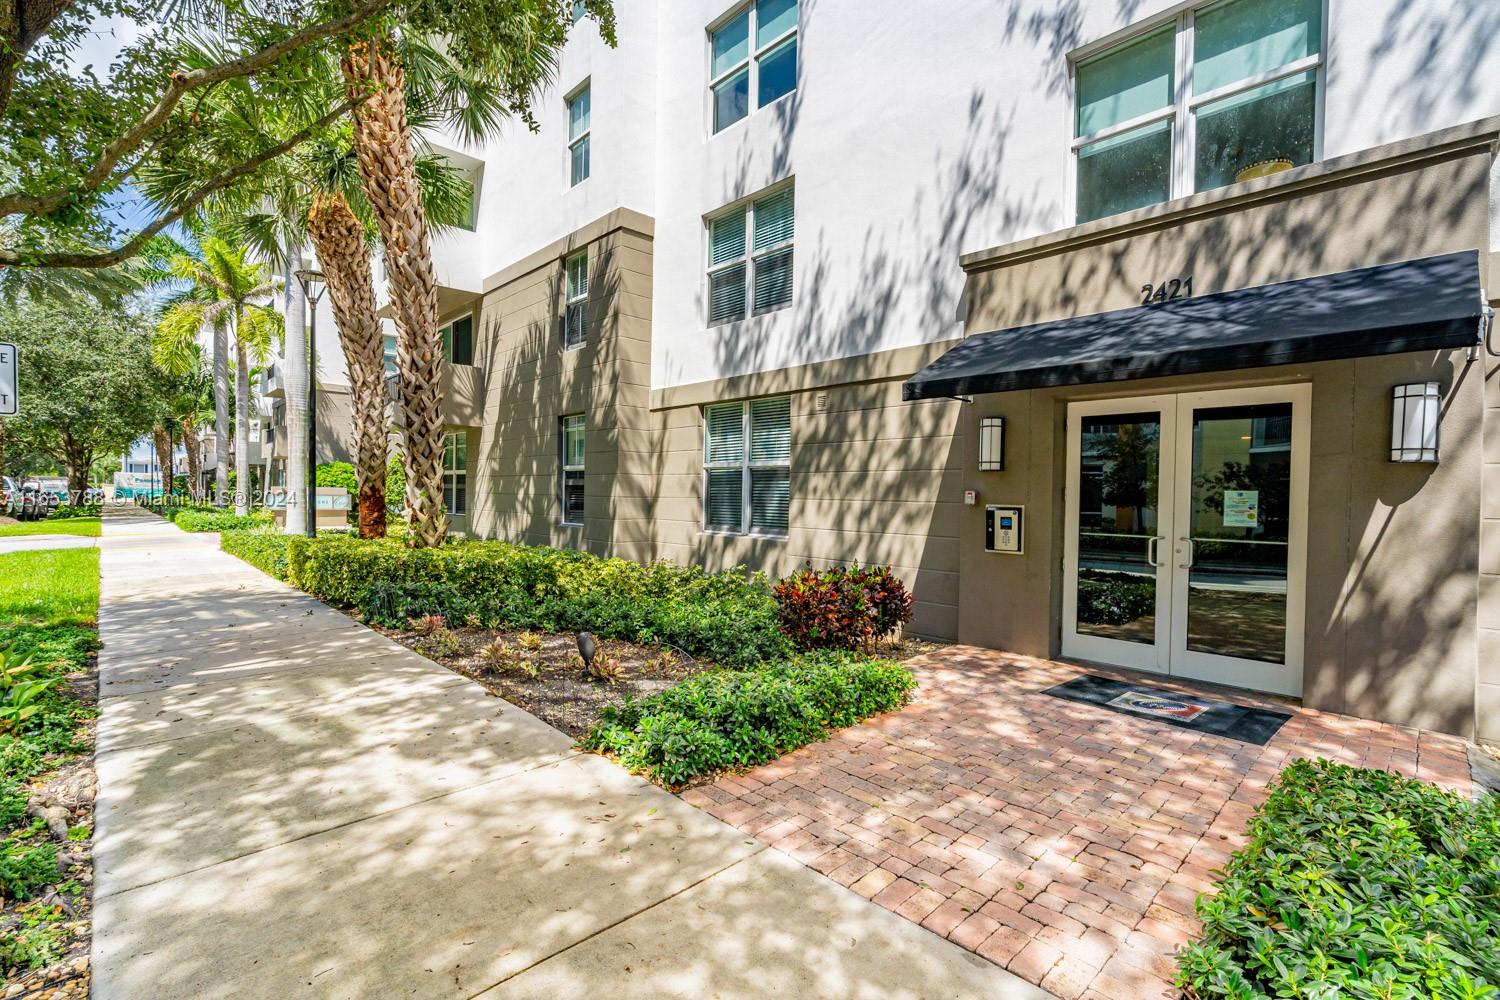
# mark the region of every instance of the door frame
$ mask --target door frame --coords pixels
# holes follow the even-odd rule
[[[1061,650],[1064,657],[1296,697],[1302,696],[1306,610],[1306,570],[1312,392],[1310,382],[1191,391],[1075,401],[1067,405]],[[1191,653],[1186,649],[1188,573],[1179,563],[1185,554],[1178,539],[1177,522],[1187,516],[1191,502],[1191,479],[1177,470],[1191,470],[1193,457],[1192,414],[1198,408],[1288,402],[1293,406],[1290,477],[1285,661],[1281,675],[1266,682],[1246,678],[1249,671],[1269,672],[1273,664],[1215,654]],[[1081,480],[1082,420],[1088,416],[1155,412],[1161,418],[1161,451],[1158,470],[1157,579],[1156,640],[1153,645],[1081,634],[1076,631]]]
[[[1177,397],[1178,413],[1177,469],[1192,470],[1193,454],[1192,413],[1197,409],[1270,403],[1291,403],[1292,411],[1288,523],[1286,638],[1284,661],[1279,672],[1275,664],[1218,654],[1188,651],[1187,647],[1189,570],[1180,562],[1186,554],[1174,522],[1170,576],[1172,582],[1170,659],[1172,675],[1300,698],[1303,682],[1306,602],[1306,553],[1310,456],[1311,383],[1286,384],[1182,393]],[[1184,474],[1174,486],[1173,521],[1184,521],[1191,511],[1191,476]],[[1246,683],[1246,674],[1253,671],[1272,679]]]
[[[1171,393],[1070,402],[1066,418],[1067,445],[1064,524],[1064,581],[1062,621],[1062,652],[1065,657],[1108,663],[1154,673],[1169,674],[1171,588],[1160,586],[1161,570],[1170,566],[1168,540],[1174,537],[1170,501],[1164,505],[1162,490],[1174,481],[1176,457],[1176,398]],[[1082,420],[1088,416],[1152,412],[1159,414],[1161,447],[1158,470],[1158,488],[1156,566],[1158,570],[1155,641],[1152,645],[1077,633],[1077,612]]]

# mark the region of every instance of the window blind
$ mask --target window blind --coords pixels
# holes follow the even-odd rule
[[[790,403],[789,396],[771,399],[759,399],[752,401],[750,409],[751,442],[750,451],[751,464],[768,463],[785,463],[790,461],[791,451]]]
[[[711,464],[739,463],[743,461],[744,451],[742,405],[738,403],[711,407],[707,409],[706,461]]]

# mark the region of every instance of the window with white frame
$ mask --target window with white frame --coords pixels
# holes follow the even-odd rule
[[[588,254],[586,250],[565,259],[565,273],[566,296],[563,321],[563,346],[565,350],[581,347],[586,341],[587,302],[589,286],[589,269]]]
[[[1074,136],[1076,221],[1080,223],[1307,164],[1318,156],[1322,68],[1323,0],[1222,0],[1180,13],[1173,21],[1076,62]]]
[[[445,507],[450,516],[467,516],[467,432],[461,430],[446,433],[444,437],[443,483]]]
[[[560,481],[562,522],[566,524],[579,525],[584,524],[585,506],[585,416],[578,414],[563,417],[561,423]]]
[[[789,396],[707,406],[704,411],[705,429],[705,496],[704,526],[711,531],[771,535],[787,535],[789,510],[791,439]]]
[[[755,0],[736,11],[710,32],[710,89],[712,108],[712,128],[715,133],[744,118],[755,108],[764,107],[797,88],[798,0]]]
[[[795,218],[794,188],[789,185],[708,219],[707,321],[711,325],[745,318],[747,312],[761,313],[790,304],[793,293]]]
[[[570,186],[576,186],[590,176],[591,84],[586,83],[567,99],[569,127],[569,158]]]
[[[574,0],[571,9],[571,19],[572,23],[576,24],[585,16],[586,10],[585,3],[581,0]]]
[[[456,319],[440,328],[444,358],[446,362],[454,364],[471,365],[473,361],[473,318],[472,314]]]

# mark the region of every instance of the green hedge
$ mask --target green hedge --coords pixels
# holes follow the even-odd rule
[[[658,694],[603,709],[599,719],[579,744],[584,748],[616,755],[623,766],[670,786],[697,776],[762,763],[827,736],[830,730],[852,725],[870,716],[902,706],[917,685],[910,670],[893,661],[865,660],[846,653],[808,653],[785,665],[699,673]]]
[[[1179,955],[1179,983],[1191,997],[1248,1000],[1273,997],[1417,998],[1460,1000],[1494,997],[1500,976],[1500,798],[1491,794],[1476,804],[1456,794],[1388,772],[1359,769],[1326,761],[1299,760],[1282,772],[1250,825],[1251,843],[1229,861],[1216,895],[1200,897],[1196,906],[1205,935]]]
[[[262,528],[223,531],[220,540],[220,550],[242,559],[276,579],[286,580],[288,576],[288,555],[287,536],[277,530]]]
[[[662,562],[642,564],[622,559],[606,559],[576,551],[498,542],[459,542],[432,549],[410,549],[392,540],[368,541],[345,535],[289,539],[289,580],[306,591],[331,603],[357,607],[371,623],[395,627],[424,614],[441,614],[455,621],[474,619],[487,627],[530,628],[551,631],[589,630],[602,637],[671,646],[727,666],[747,666],[785,658],[791,647],[778,627],[776,603],[763,576],[736,571],[718,573]]]
[[[217,510],[179,509],[171,519],[179,528],[187,532],[199,533],[206,532],[224,532],[267,527],[273,523],[271,513],[264,511],[255,511],[247,516],[241,516],[227,510]]]

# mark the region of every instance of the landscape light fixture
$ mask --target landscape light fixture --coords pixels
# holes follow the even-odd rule
[[[299,269],[295,273],[310,307],[309,340],[309,356],[307,372],[307,390],[308,428],[304,510],[305,535],[310,538],[316,537],[316,472],[317,462],[316,429],[317,410],[316,403],[316,373],[317,359],[316,336],[317,308],[326,287],[323,272],[312,269]]]
[[[1439,424],[1441,408],[1440,384],[1435,381],[1394,385],[1392,405],[1392,430],[1390,460],[1397,463],[1437,463],[1439,459]]]

